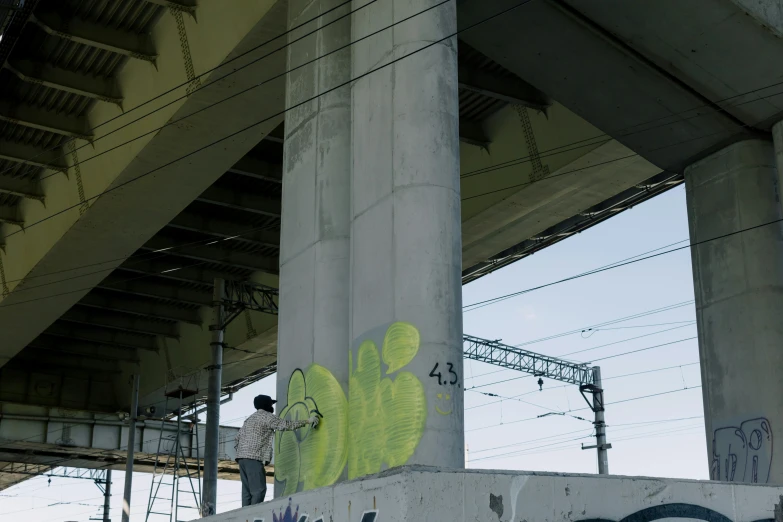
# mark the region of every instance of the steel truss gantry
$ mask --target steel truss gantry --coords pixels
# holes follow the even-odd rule
[[[606,443],[606,430],[604,401],[600,367],[592,367],[588,364],[575,362],[535,353],[502,343],[498,340],[489,340],[473,336],[463,335],[463,349],[465,358],[479,361],[530,374],[539,378],[539,386],[543,384],[542,376],[562,382],[578,385],[580,392],[595,415],[594,423],[596,435],[596,445],[588,446],[583,445],[581,449],[597,449],[598,461],[599,474],[608,474],[608,456],[607,451],[612,445]],[[592,394],[592,401],[588,400],[586,393]]]

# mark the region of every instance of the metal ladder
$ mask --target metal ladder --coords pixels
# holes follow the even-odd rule
[[[145,521],[162,521],[164,516],[171,522],[182,522],[178,517],[180,509],[187,512],[186,520],[198,518],[201,512],[201,466],[198,460],[199,446],[199,436],[196,413],[196,405],[198,386],[186,387],[181,378],[178,386],[172,390],[166,390],[165,398],[164,414],[161,419],[161,429],[156,453],[149,499]],[[178,400],[178,405],[174,414],[177,418],[177,429],[171,449],[163,446],[166,415],[169,411],[169,400]],[[189,410],[194,412],[188,426],[191,435],[195,432],[195,442],[196,446],[195,457],[192,447],[190,459],[186,456],[181,442],[183,413]],[[185,408],[184,400],[193,397],[193,403]],[[166,458],[164,463],[160,463],[164,454]],[[189,503],[192,495],[193,504]],[[183,478],[185,486],[183,490]]]

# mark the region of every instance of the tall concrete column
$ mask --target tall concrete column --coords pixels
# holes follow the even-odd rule
[[[764,483],[783,483],[783,451],[773,451],[773,445],[783,444],[783,289],[783,225],[779,222],[694,246],[691,251],[693,267],[709,466],[712,479]],[[734,144],[688,167],[685,172],[691,242],[696,243],[778,220],[782,217],[779,183],[772,143],[753,139]]]
[[[461,241],[458,118],[457,41],[454,37],[357,80],[352,87],[353,121],[353,159],[351,185],[351,327],[352,352],[349,403],[349,438],[348,477],[353,478],[404,464],[423,464],[450,467],[464,467],[461,280]],[[456,31],[456,3],[452,2],[414,18],[353,47],[353,73],[355,78]],[[353,40],[421,11],[436,1],[383,0],[353,16]]]
[[[345,49],[290,73],[287,78],[285,130],[280,268],[280,300],[277,385],[278,413],[289,420],[307,418],[315,409],[324,416],[316,432],[303,427],[295,434],[289,431],[278,439],[275,448],[276,496],[331,484],[345,474],[346,398],[348,391],[348,333],[350,198],[350,87],[346,87],[323,95],[318,95],[350,79],[350,49]],[[291,33],[290,42],[318,28],[322,29],[288,48],[288,71],[350,42],[350,16],[329,24],[351,11],[349,5],[327,14]],[[290,0],[289,5],[289,27],[297,26],[339,5],[343,0]]]

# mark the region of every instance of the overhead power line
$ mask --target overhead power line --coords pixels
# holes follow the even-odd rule
[[[97,125],[93,129],[98,129],[118,119],[123,118],[143,107],[181,88],[190,86],[193,80],[198,80],[215,71],[225,67],[255,51],[268,45],[275,41],[288,35],[347,5],[351,4],[353,0],[347,0],[291,28],[276,36],[272,37],[248,50],[228,59],[220,64],[205,71],[188,80],[173,87],[127,110],[116,116],[112,117]],[[191,94],[199,91],[234,74],[280,50],[288,46],[284,46],[268,54],[255,59],[244,65],[237,67],[228,73],[213,81],[203,84],[192,90]],[[63,143],[45,149],[31,159],[37,159],[77,139],[72,137],[68,139]],[[147,117],[186,97],[185,95],[169,103],[157,108],[146,114],[142,118]],[[372,0],[347,14],[349,15],[377,1]],[[320,30],[345,17],[345,15],[318,28]],[[120,129],[110,132],[92,141],[96,141],[111,134]],[[89,144],[74,149],[78,151]],[[6,168],[1,174],[8,172]],[[136,119],[132,123],[140,120]],[[121,129],[129,124],[125,124]]]
[[[426,44],[421,47],[367,71],[347,81],[343,82],[320,93],[273,114],[192,151],[121,183],[108,188],[96,195],[86,198],[84,202],[68,206],[26,226],[26,231],[66,212],[83,206],[84,203],[98,198],[108,193],[113,192],[187,158],[239,135],[255,127],[311,102],[325,95],[347,86],[378,71],[389,67],[411,56],[440,44],[489,21],[504,15],[527,4],[533,0],[523,0],[523,1],[481,20]],[[393,23],[395,25],[413,18],[424,12],[423,11]],[[427,10],[443,5],[452,0],[446,0],[427,9]],[[9,237],[21,231],[15,231],[5,237]],[[389,28],[389,26],[378,31],[379,32]]]
[[[560,355],[557,357],[563,357],[595,350],[640,339],[683,328],[695,325],[695,321],[692,321],[685,324],[665,329],[659,330],[645,334],[612,342],[575,351]]]
[[[780,218],[753,226],[745,228],[708,239],[690,243],[686,245],[636,259],[572,276],[523,290],[518,291],[468,305],[473,306],[481,304],[489,303],[493,304],[507,298],[525,294],[538,290],[591,275],[626,266],[639,262],[651,259],[718,240],[723,239],[771,225],[783,222],[783,218]]]
[[[672,390],[641,396],[606,403],[607,406],[623,403],[655,397],[684,391],[697,389],[703,387],[700,385]],[[535,420],[540,419],[540,416],[532,417],[505,422],[502,424],[489,425],[471,429],[464,431],[469,432],[478,431],[491,428]],[[586,407],[582,408],[569,410],[568,413],[590,409]]]
[[[572,388],[572,385],[560,385],[556,386],[549,386],[545,389],[539,390],[533,390],[509,397],[505,397],[495,394],[500,399],[465,408],[464,411],[483,407],[502,402],[502,400],[514,400],[520,397],[535,394],[545,393],[554,390]],[[604,381],[629,377],[681,368],[694,365],[699,365],[699,362],[687,363],[660,368],[651,369],[619,375],[604,377],[601,379]],[[526,375],[517,378],[532,378],[535,376]],[[498,384],[506,381],[499,381],[491,384]],[[473,391],[473,388],[466,388],[466,391]]]

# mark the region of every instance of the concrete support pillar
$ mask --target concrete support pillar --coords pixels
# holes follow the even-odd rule
[[[348,333],[349,271],[351,115],[349,86],[318,96],[350,79],[350,49],[346,48],[289,74],[287,78],[285,132],[281,243],[277,397],[279,414],[288,419],[304,419],[316,410],[324,416],[321,425],[311,433],[309,428],[283,434],[277,439],[275,448],[276,496],[332,484],[344,475],[346,448],[349,337]],[[350,5],[346,5],[293,32],[289,41],[321,27],[319,31],[288,47],[288,70],[349,44],[350,39],[350,15],[330,24],[350,12]],[[290,0],[289,5],[289,27],[297,26],[339,5],[343,0]]]
[[[457,41],[454,37],[357,80],[352,86],[353,154],[351,185],[351,375],[350,380],[348,477],[353,478],[404,464],[422,464],[449,467],[464,467],[461,280],[461,239],[458,122]],[[450,2],[353,47],[353,73],[355,78],[453,33],[456,29],[456,2]],[[353,40],[420,11],[435,1],[383,0],[353,15]]]
[[[709,465],[712,480],[783,484],[783,452],[773,452],[773,444],[783,444],[783,257],[783,225],[778,222],[712,241],[707,240],[781,219],[780,183],[772,144],[757,139],[734,144],[688,167],[685,172],[690,235],[692,243],[705,242],[692,248],[692,255]],[[778,139],[778,157],[783,156]]]

